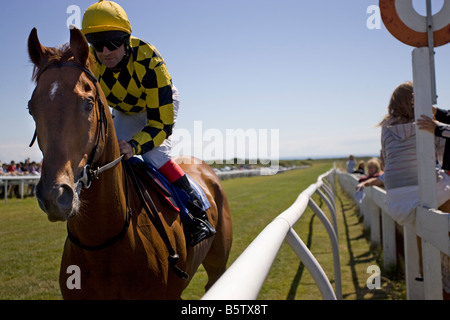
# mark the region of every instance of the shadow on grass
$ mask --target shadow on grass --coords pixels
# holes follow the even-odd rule
[[[372,247],[370,244],[370,230],[364,228],[364,220],[354,202],[342,189],[338,188],[336,196],[336,205],[337,213],[342,215],[342,219],[345,245],[347,254],[344,259],[341,251],[341,266],[347,268],[350,272],[350,276],[341,280],[351,284],[350,289],[343,293],[343,299],[347,298],[359,300],[381,300],[404,299],[404,284],[395,277],[392,279],[385,277],[386,273],[381,266],[382,274],[381,279],[382,289],[368,289],[366,282],[370,275],[366,272],[366,268],[372,265],[378,265],[382,266],[382,253],[379,247]],[[305,270],[305,266],[300,260],[300,262],[286,298],[288,300],[294,300]],[[310,249],[312,245],[313,237],[313,227],[316,215],[312,214],[309,222],[308,235],[306,246]],[[318,206],[322,208],[322,203]]]
[[[290,288],[286,299],[289,300],[295,300],[296,292],[302,277],[303,273],[305,269],[305,265],[300,261],[300,263]],[[313,231],[313,227],[314,219],[316,215],[312,215],[311,220],[310,218],[308,237],[306,245],[309,249],[311,247],[312,241]]]
[[[372,264],[380,265],[380,254],[382,253],[379,248],[372,248],[370,244],[370,234],[368,229],[364,229],[362,225],[364,219],[360,214],[354,203],[349,199],[350,203],[344,201],[338,193],[336,197],[340,205],[342,214],[345,231],[345,235],[347,250],[349,256],[348,265],[351,271],[351,276],[355,294],[357,300],[380,300],[403,299],[402,286],[401,282],[394,281],[382,276],[382,287],[379,289],[368,289],[366,282],[370,274],[361,274],[361,266],[357,266],[363,263],[363,268]],[[364,239],[367,243],[369,249],[365,252],[355,256],[355,252],[353,245],[355,241],[359,241]],[[350,227],[360,225],[362,229],[360,235],[355,237],[351,235]],[[351,293],[343,294],[344,299],[352,294]],[[354,223],[350,220],[358,220]],[[382,274],[385,272],[382,269]]]

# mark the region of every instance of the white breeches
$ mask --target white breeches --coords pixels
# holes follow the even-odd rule
[[[113,120],[118,140],[123,140],[128,141],[145,127],[147,123],[147,110],[137,113],[125,113],[117,110],[113,110]],[[161,167],[171,159],[172,142],[171,137],[167,137],[161,145],[142,155],[144,162],[149,163],[157,169]],[[173,85],[174,122],[175,125],[176,120],[180,103],[179,92]]]

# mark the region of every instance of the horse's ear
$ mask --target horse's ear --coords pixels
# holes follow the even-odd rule
[[[70,46],[73,54],[76,61],[82,65],[85,66],[89,56],[89,46],[87,41],[85,37],[81,31],[75,27],[71,25],[70,32]]]
[[[30,33],[28,40],[28,51],[31,61],[37,66],[39,66],[46,55],[46,50],[44,46],[40,43],[37,33],[37,29],[35,28],[34,27]]]

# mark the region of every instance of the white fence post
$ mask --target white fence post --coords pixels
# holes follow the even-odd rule
[[[366,196],[365,200],[367,201],[367,216],[369,217],[369,221],[371,242],[372,245],[379,245],[381,241],[381,236],[380,231],[381,233],[380,222],[380,209],[378,205],[374,202],[372,194],[374,188],[366,188],[365,192]]]
[[[407,300],[420,300],[424,299],[423,288],[423,282],[415,280],[418,277],[420,277],[419,260],[419,254],[417,240],[417,236],[414,229],[409,226],[404,226],[403,231],[404,235],[405,269],[405,273],[407,292]]]
[[[449,215],[437,210],[429,210],[422,208],[418,208],[416,215],[416,231],[418,235],[422,237],[423,266],[424,272],[424,299],[442,299],[442,281],[441,258],[441,251],[445,253],[449,251]]]
[[[396,231],[395,222],[387,213],[385,210],[382,210],[382,227],[383,241],[383,245],[384,265],[385,269],[389,269],[397,265]]]
[[[429,208],[437,208],[436,171],[435,173],[436,160],[435,156],[434,135],[424,130],[416,129],[417,162],[419,186],[419,199],[422,206]],[[432,118],[432,103],[431,74],[429,62],[429,49],[426,47],[414,49],[412,54],[413,60],[414,103],[415,119],[419,119],[422,115],[426,115]]]
[[[419,188],[419,199],[422,208],[437,208],[437,194],[435,165],[436,161],[435,156],[434,135],[424,130],[416,130],[417,160]],[[432,116],[433,91],[432,86],[432,71],[430,63],[430,51],[428,47],[416,48],[412,52],[413,70],[415,119],[417,119],[422,115]],[[432,299],[437,296],[431,292],[438,292],[437,284],[441,282],[441,272],[437,273],[440,268],[440,252],[435,247],[424,244],[428,251],[423,251],[424,265],[426,260],[426,267],[423,271],[423,275],[426,289],[425,296],[426,299]]]
[[[441,255],[439,250],[427,241],[424,239],[422,239],[422,250],[423,260],[424,280],[424,298],[428,300],[443,300],[442,281]],[[427,276],[430,279],[426,279]]]

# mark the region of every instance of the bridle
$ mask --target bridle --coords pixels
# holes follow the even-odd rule
[[[169,253],[168,261],[170,266],[172,267],[177,276],[184,280],[189,280],[189,275],[180,269],[177,265],[179,258],[172,246],[160,219],[158,212],[150,197],[146,191],[141,188],[131,168],[129,163],[125,161],[125,169],[123,170],[125,174],[126,202],[127,217],[121,231],[118,234],[99,245],[92,246],[88,246],[84,244],[70,232],[68,223],[67,226],[68,237],[72,243],[85,250],[94,251],[100,250],[109,247],[121,239],[127,232],[131,221],[132,213],[128,197],[129,196],[127,170],[130,174],[133,182],[146,212],[149,217],[154,224],[164,243]],[[87,75],[95,85],[96,93],[96,100],[99,110],[99,116],[96,143],[91,152],[81,175],[77,183],[77,193],[79,193],[81,188],[88,189],[94,179],[95,181],[101,173],[118,165],[123,160],[123,155],[103,166],[93,170],[92,166],[100,143],[100,139],[105,140],[107,125],[105,111],[105,107],[100,98],[97,78],[92,73],[89,69],[81,65],[71,61],[68,61],[50,65],[41,70],[40,74],[51,68],[71,67],[79,69]],[[37,137],[37,132],[36,128],[32,140],[29,146],[33,145]]]
[[[89,155],[88,160],[78,181],[76,190],[78,194],[82,188],[88,189],[93,181],[99,178],[97,177],[103,172],[114,167],[120,163],[124,155],[123,155],[103,166],[96,169],[92,169],[93,163],[100,143],[100,139],[105,140],[107,125],[105,111],[105,107],[99,95],[98,80],[89,69],[79,64],[72,61],[66,61],[60,63],[52,64],[47,66],[40,71],[40,75],[47,70],[54,68],[71,67],[79,69],[85,73],[91,80],[94,83],[96,91],[96,95],[95,99],[97,103],[99,111],[99,116],[96,143]],[[29,147],[32,147],[37,137],[37,131],[36,128]]]
[[[118,165],[122,160],[124,156],[123,155],[103,166],[96,169],[92,169],[93,163],[100,143],[100,139],[105,140],[107,129],[107,124],[106,120],[105,107],[99,95],[98,80],[89,69],[81,65],[71,61],[68,61],[50,65],[41,70],[40,74],[49,69],[54,68],[71,67],[79,69],[87,75],[95,85],[96,93],[95,101],[97,102],[99,112],[99,116],[96,141],[95,145],[90,153],[87,163],[83,169],[82,173],[77,182],[76,191],[79,195],[81,188],[88,189],[93,181],[97,179],[101,173]],[[93,251],[100,250],[110,246],[122,238],[126,233],[130,224],[132,214],[128,199],[128,186],[126,182],[126,203],[127,216],[122,230],[115,236],[107,240],[102,244],[94,246],[88,246],[84,244],[71,233],[67,224],[68,237],[72,243],[86,250]],[[29,147],[33,145],[37,137],[37,130],[36,128],[33,137]],[[31,99],[28,103],[30,104]],[[125,181],[127,181],[126,176]]]

